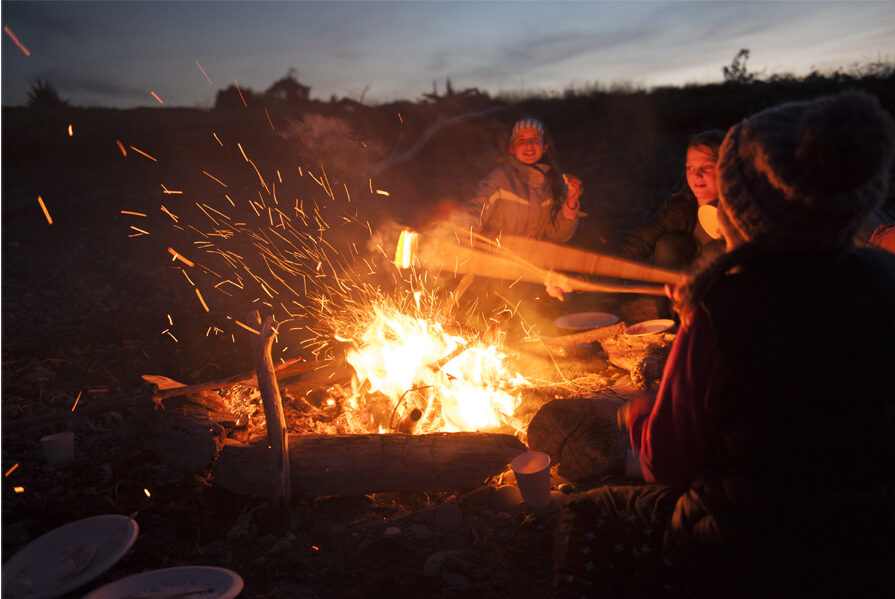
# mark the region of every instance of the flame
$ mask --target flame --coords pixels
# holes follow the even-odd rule
[[[395,430],[415,410],[419,410],[416,432],[446,432],[496,430],[507,427],[518,429],[513,413],[522,401],[516,391],[527,383],[523,377],[510,371],[505,364],[506,355],[496,346],[448,333],[437,320],[404,313],[397,307],[380,304],[370,308],[371,317],[363,329],[347,337],[352,340],[352,348],[346,352],[346,360],[356,371],[360,389],[369,389],[368,393],[356,392],[352,402],[372,415],[376,413],[375,398],[384,396],[388,401],[384,409],[380,408],[380,428]]]

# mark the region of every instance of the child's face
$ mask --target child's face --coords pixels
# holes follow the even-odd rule
[[[545,152],[547,147],[538,131],[532,128],[526,128],[519,131],[510,148],[510,153],[518,159],[522,163],[530,165],[539,161]]]
[[[688,148],[686,162],[686,175],[688,184],[700,205],[706,204],[716,199],[718,195],[716,177],[716,162],[708,148],[700,146]]]

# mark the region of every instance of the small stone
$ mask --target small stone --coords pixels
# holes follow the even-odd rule
[[[389,537],[393,536],[400,535],[402,532],[400,528],[395,526],[389,526],[384,530],[383,536]]]
[[[460,551],[454,550],[445,550],[434,553],[428,557],[424,566],[424,574],[428,576],[435,576],[441,573],[446,569],[455,571],[462,568],[463,555]]]
[[[438,530],[442,532],[450,532],[459,528],[462,523],[463,515],[459,507],[453,503],[446,503],[437,507],[435,511],[435,524]]]
[[[421,540],[425,540],[430,538],[433,534],[432,530],[424,524],[418,523],[413,523],[410,528],[410,533],[413,537]]]

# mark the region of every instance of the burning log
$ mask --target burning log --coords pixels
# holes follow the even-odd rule
[[[545,404],[533,417],[528,428],[528,444],[530,449],[549,453],[552,463],[559,463],[558,473],[569,480],[578,481],[596,476],[623,472],[627,453],[628,442],[626,434],[618,428],[616,413],[626,400],[608,393],[592,397],[579,397],[556,399]]]
[[[513,435],[465,432],[461,433],[437,433],[422,435],[389,434],[351,435],[290,435],[289,452],[293,486],[306,496],[350,495],[380,492],[452,491],[474,488],[488,477],[504,471],[512,458],[526,450],[525,446]],[[272,496],[270,464],[266,454],[266,444],[236,444],[227,441],[214,467],[215,484],[234,493]]]
[[[260,334],[252,339],[252,353],[265,416],[272,474],[272,485],[273,489],[271,510],[273,524],[284,531],[289,529],[290,521],[289,507],[291,500],[291,490],[289,444],[284,411],[271,356],[271,351],[275,329],[275,322],[272,316],[268,316],[262,324],[259,312],[255,310],[248,314],[248,322],[260,330]]]

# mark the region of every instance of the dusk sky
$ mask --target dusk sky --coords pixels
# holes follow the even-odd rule
[[[455,90],[475,87],[493,94],[505,92],[561,92],[566,89],[629,84],[639,87],[722,81],[722,70],[742,47],[750,50],[749,70],[763,76],[786,73],[803,75],[815,69],[825,72],[878,61],[891,63],[895,58],[895,2],[472,2],[458,1],[426,2],[277,2],[255,1],[213,2],[3,2],[0,11],[3,24],[31,54],[27,56],[5,31],[2,37],[2,105],[23,105],[34,80],[49,81],[71,105],[119,107],[158,106],[153,91],[169,106],[212,107],[216,92],[234,83],[260,93],[294,67],[297,79],[311,88],[312,98],[349,97],[370,103],[419,99],[437,80],[440,93],[449,77]]]

